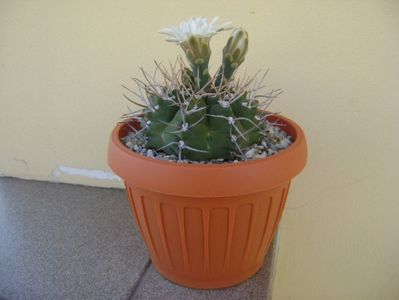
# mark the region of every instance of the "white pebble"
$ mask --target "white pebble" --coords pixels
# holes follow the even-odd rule
[[[153,150],[149,149],[148,149],[146,153],[146,156],[149,157],[154,157],[154,153]]]
[[[266,152],[262,152],[262,153],[256,155],[254,158],[259,159],[267,157],[267,153]]]
[[[253,158],[256,152],[256,149],[254,148],[252,148],[246,152],[245,155],[246,158]]]

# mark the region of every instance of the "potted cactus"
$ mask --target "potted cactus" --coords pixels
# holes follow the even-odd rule
[[[140,110],[128,112],[112,132],[109,147],[109,165],[124,180],[133,214],[156,269],[168,279],[185,286],[197,288],[220,288],[237,284],[249,278],[259,270],[276,231],[285,203],[291,179],[303,169],[307,154],[305,137],[300,127],[290,119],[266,110],[271,101],[279,94],[280,89],[262,93],[264,76],[258,76],[235,78],[238,67],[243,63],[248,49],[248,33],[242,28],[232,28],[229,22],[217,27],[217,17],[210,22],[201,17],[192,19],[179,25],[160,30],[168,36],[167,40],[180,45],[189,64],[187,66],[181,57],[167,68],[157,62],[153,76],[142,69],[143,79],[134,78],[137,89],[126,88],[131,94],[123,96],[138,106]],[[234,29],[223,50],[222,63],[214,75],[210,76],[209,63],[211,54],[210,40],[217,32]]]

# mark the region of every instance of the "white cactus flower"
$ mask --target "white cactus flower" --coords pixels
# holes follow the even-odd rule
[[[181,22],[178,26],[173,26],[161,29],[159,32],[168,36],[166,39],[167,41],[172,42],[179,44],[187,40],[192,36],[197,36],[201,38],[206,38],[210,39],[214,35],[221,31],[226,30],[232,29],[231,22],[227,22],[219,26],[217,26],[218,17],[214,17],[209,24],[207,19],[203,17],[194,17],[189,20],[185,22]]]

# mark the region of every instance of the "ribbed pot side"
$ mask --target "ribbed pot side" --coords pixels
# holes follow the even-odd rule
[[[276,188],[265,192],[235,197],[228,197],[215,199],[209,198],[196,198],[169,196],[151,192],[126,184],[130,204],[137,223],[151,256],[152,261],[158,271],[170,280],[188,287],[201,288],[221,288],[237,284],[249,278],[260,269],[267,251],[277,229],[285,203],[289,187],[289,181]]]
[[[144,240],[156,269],[168,279],[182,285],[195,288],[220,288],[235,285],[247,279],[257,272],[263,264],[264,258],[276,232],[285,204],[291,179],[301,171],[306,163],[307,153],[305,137],[300,127],[294,122],[279,115],[278,120],[284,130],[294,138],[294,143],[288,148],[271,157],[245,162],[216,165],[192,165],[167,162],[145,157],[128,149],[121,143],[121,139],[129,131],[127,124],[120,124],[113,131],[109,146],[109,166],[124,180],[133,215]]]

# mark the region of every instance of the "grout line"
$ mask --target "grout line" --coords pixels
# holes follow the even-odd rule
[[[133,287],[132,291],[127,299],[128,300],[134,299],[134,296],[139,287],[140,287],[141,283],[147,272],[148,271],[151,264],[151,259],[149,259],[141,273],[140,272],[139,278],[136,283]]]
[[[280,240],[280,229],[278,229],[273,243],[273,251],[270,266],[270,271],[268,283],[267,294],[266,300],[272,300],[273,296],[274,286],[277,269],[277,261],[279,252]]]

